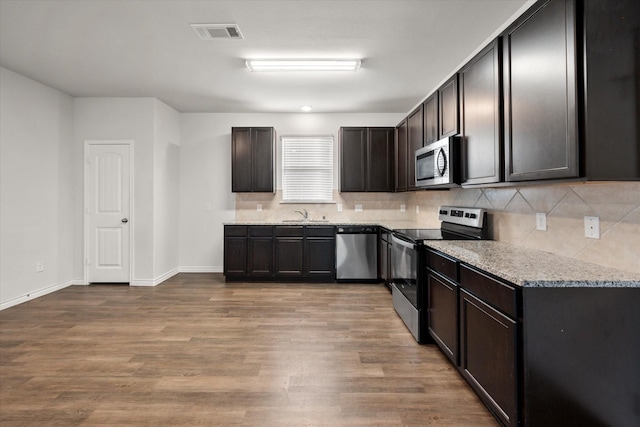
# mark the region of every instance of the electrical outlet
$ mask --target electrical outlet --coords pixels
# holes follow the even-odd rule
[[[536,213],[536,229],[542,231],[547,231],[547,222],[546,213]]]
[[[363,207],[362,204],[356,204],[355,207],[355,212],[361,212],[363,211]]]
[[[36,264],[36,272],[43,272],[44,270],[44,265],[43,261],[37,261]]]
[[[343,205],[340,203],[338,203],[337,206],[337,210],[338,212],[342,212],[343,210]]]
[[[585,237],[589,238],[598,239],[600,238],[600,232],[599,217],[592,217],[584,216]]]
[[[256,208],[258,212],[261,212],[262,210],[262,206],[261,204],[257,204],[257,207]]]
[[[212,206],[211,203],[205,203],[205,210],[206,212],[210,212],[212,210]]]
[[[406,206],[405,204],[401,204],[400,207],[400,212],[405,212],[406,210]]]

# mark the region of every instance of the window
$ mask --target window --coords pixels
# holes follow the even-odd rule
[[[333,137],[282,137],[283,156],[282,165],[282,176],[283,202],[311,202],[320,203],[333,201]]]

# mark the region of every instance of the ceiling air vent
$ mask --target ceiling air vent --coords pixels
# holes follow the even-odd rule
[[[189,24],[191,26],[202,40],[208,40],[224,38],[229,39],[244,39],[237,24]]]

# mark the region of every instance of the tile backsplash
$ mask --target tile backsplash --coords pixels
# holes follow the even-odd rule
[[[436,228],[440,225],[437,216],[437,208],[442,205],[450,205],[485,208],[489,212],[490,228],[494,240],[553,253],[601,265],[640,273],[640,182],[608,182],[604,183],[582,183],[475,189],[455,189],[447,191],[424,191],[405,193],[334,193],[336,204],[280,204],[281,194],[236,193],[236,220],[276,220],[296,218],[295,210],[305,208],[310,212],[310,217],[318,219],[324,217],[333,221],[415,221],[417,226],[424,228]],[[600,239],[593,239],[584,237],[584,216],[594,216],[600,218]],[[547,231],[536,231],[536,213],[545,213],[547,217]],[[362,205],[362,212],[355,212],[355,204]],[[257,204],[262,204],[262,212],[257,211]],[[342,212],[337,211],[338,204],[342,205]],[[406,205],[402,212],[401,205]]]

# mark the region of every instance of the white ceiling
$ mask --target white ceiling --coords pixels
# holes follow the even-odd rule
[[[0,65],[74,96],[156,97],[181,112],[300,112],[300,105],[311,104],[314,112],[404,113],[411,109],[502,26],[529,0],[281,0],[0,0]],[[362,66],[359,72],[311,73],[251,73],[243,66],[246,58],[290,58],[362,58]],[[202,42],[191,27],[190,23],[237,23],[244,36],[243,40],[223,39]]]

